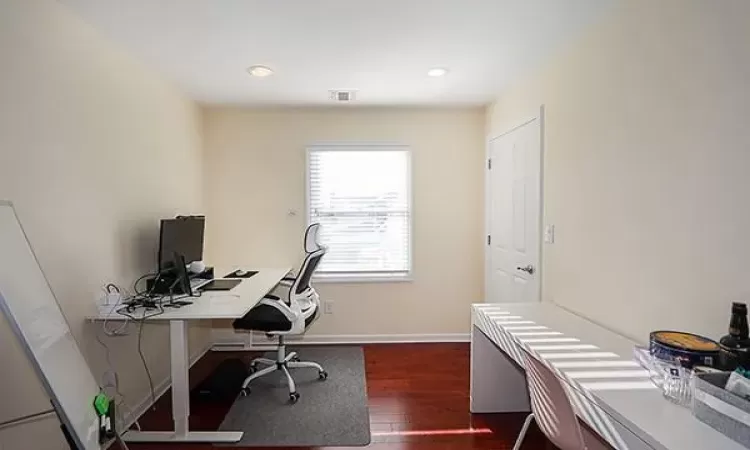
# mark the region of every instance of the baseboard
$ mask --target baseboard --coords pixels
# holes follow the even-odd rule
[[[450,333],[448,334],[403,334],[381,335],[311,335],[288,337],[286,341],[290,344],[295,345],[353,344],[407,343],[439,343],[470,342],[470,333]],[[212,351],[261,350],[273,349],[274,342],[263,337],[257,340],[254,335],[252,344],[241,342],[215,342]]]
[[[131,414],[125,416],[122,430],[129,430],[141,416],[147,412],[152,405],[152,399],[151,394],[149,391],[144,398],[133,408]],[[155,398],[158,399],[167,392],[171,385],[171,378],[169,374],[167,377],[154,386],[154,390]],[[209,343],[190,357],[189,366],[191,367],[207,353],[212,350],[213,344]]]

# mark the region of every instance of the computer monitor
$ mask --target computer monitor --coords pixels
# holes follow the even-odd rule
[[[174,254],[176,253],[182,256],[188,264],[195,261],[201,261],[203,257],[203,249],[205,218],[202,216],[178,216],[177,218],[171,219],[165,219],[161,220],[159,251],[158,258],[159,270],[161,270],[172,267],[174,262]]]

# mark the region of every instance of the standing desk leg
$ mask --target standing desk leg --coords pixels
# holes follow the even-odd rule
[[[186,320],[170,320],[170,329],[171,369],[172,391],[172,404],[174,423],[174,431],[164,432],[152,432],[128,431],[124,436],[125,442],[203,442],[226,443],[240,442],[243,432],[197,432],[189,430],[189,418],[190,412],[189,397],[189,373],[188,328]]]
[[[189,359],[187,322],[183,320],[171,320],[170,325],[171,372],[172,388],[172,403],[173,417],[175,429],[175,435],[179,437],[184,437],[188,435],[190,410],[189,399]]]

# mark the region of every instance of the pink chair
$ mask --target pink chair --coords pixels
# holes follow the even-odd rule
[[[561,450],[587,450],[587,446],[575,413],[559,378],[546,366],[523,347],[526,374],[532,412],[525,421],[515,444],[512,450],[519,450],[532,420],[536,420],[539,427],[549,440]]]

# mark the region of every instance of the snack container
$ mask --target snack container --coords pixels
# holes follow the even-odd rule
[[[655,331],[650,334],[649,345],[649,350],[652,356],[663,361],[668,361],[689,369],[696,365],[714,367],[718,361],[720,348],[718,343],[705,337],[689,333],[664,330],[666,331]]]

